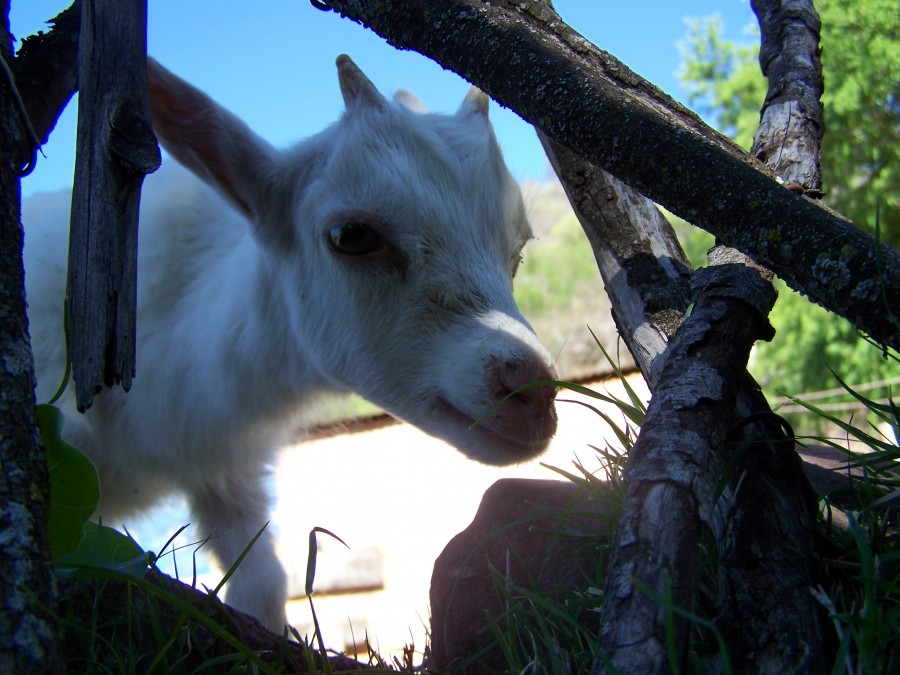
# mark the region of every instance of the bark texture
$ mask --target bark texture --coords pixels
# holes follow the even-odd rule
[[[736,673],[824,672],[828,669],[822,612],[809,590],[816,587],[818,558],[815,541],[817,497],[805,476],[791,439],[779,430],[758,387],[749,381],[738,400],[737,419],[742,420],[759,419],[734,435],[741,441],[736,454],[737,474],[720,500],[721,528],[716,533],[719,546],[718,625],[729,644],[730,657]],[[823,127],[821,103],[822,77],[818,53],[819,20],[810,0],[753,0],[761,31],[761,64],[770,84],[753,150],[769,167],[807,192],[817,193],[820,186],[820,145]]]
[[[146,75],[146,0],[85,0],[82,9],[78,80],[80,84],[76,165],[73,189],[68,272],[69,350],[79,410],[86,410],[102,387],[120,382],[127,391],[134,375],[137,235],[140,189],[144,176],[159,167],[161,157],[150,123]]]
[[[819,48],[820,20],[811,2],[807,0],[784,0],[777,2],[754,0],[751,4],[761,28],[760,66],[769,83],[760,123],[750,154],[768,165],[790,185],[807,193],[818,194],[821,187],[821,141],[825,130],[823,106],[820,101],[824,87]]]
[[[612,314],[620,336],[633,356],[651,391],[655,391],[663,366],[666,346],[680,324],[690,301],[690,265],[668,221],[650,200],[609,174],[539,132],[539,136],[550,161],[562,184],[591,246],[612,307]]]
[[[666,472],[680,473],[679,463],[663,466],[654,480],[629,483],[629,495],[638,520],[649,511],[657,518],[656,526],[674,535],[662,541],[658,558],[671,561],[677,578],[671,582],[671,600],[690,608],[697,598],[686,590],[678,602],[677,589],[695,582],[676,563],[686,564],[683,553],[700,544],[703,529],[714,531],[719,551],[716,622],[725,639],[732,667],[738,672],[781,672],[794,667],[815,673],[826,668],[821,617],[808,589],[815,585],[815,497],[804,475],[790,438],[786,437],[753,380],[747,374],[732,381],[738,389],[737,414],[707,419],[706,434],[733,429],[718,452],[716,471],[731,473],[715,503],[714,518],[696,526],[677,491],[668,490],[671,480]],[[658,640],[665,617],[648,609],[636,622],[649,636],[656,625],[657,636],[635,642],[636,631],[606,637],[616,665],[626,670],[668,669],[666,645]],[[793,142],[797,129],[815,128],[815,124],[797,124],[785,129],[776,126],[791,121],[783,117],[767,125],[768,133],[758,147],[776,171],[787,172],[798,166],[806,167],[809,176],[818,176],[818,141]],[[615,559],[616,573],[642,568],[644,548],[636,547]],[[725,264],[746,265],[748,261],[734,249],[716,248],[710,259],[710,268]],[[775,28],[777,39],[788,20],[777,8],[768,8],[769,23],[763,26],[763,39]],[[775,40],[781,63],[796,59],[797,42]],[[631,476],[642,475],[655,456],[649,453],[632,456]],[[675,645],[681,645],[687,626],[675,615]],[[773,89],[789,87],[802,96],[804,83],[772,82]],[[606,626],[620,626],[618,609],[605,611]],[[657,410],[665,408],[666,401],[654,399]],[[663,497],[647,497],[665,488]],[[711,504],[696,503],[701,512]],[[598,661],[598,671],[608,664]],[[776,138],[780,147],[770,147]],[[678,653],[682,664],[685,652]],[[709,667],[714,671],[721,663]]]
[[[676,491],[667,488],[681,470],[678,463],[657,468],[656,480],[630,482],[628,492],[637,519],[653,513],[661,530],[679,533],[661,541],[659,559],[689,564],[682,554],[701,544],[701,533],[707,528],[714,533],[719,555],[715,603],[716,624],[725,639],[731,664],[736,672],[777,673],[792,668],[815,673],[826,669],[821,616],[809,590],[816,582],[814,531],[816,502],[790,438],[786,436],[756,385],[746,373],[730,381],[739,389],[735,412],[706,420],[705,434],[727,438],[712,458],[717,464],[704,464],[696,475],[708,481],[710,467],[726,478],[716,499],[712,519],[703,519],[699,528]],[[769,120],[756,147],[776,171],[799,178],[795,167],[805,168],[804,188],[818,187],[810,182],[818,176],[818,139],[795,141],[797,131],[816,127],[815,120],[768,116],[764,107],[764,118]],[[652,614],[650,606],[634,620],[647,637],[656,626],[657,635],[634,642],[637,630],[605,637],[616,666],[628,671],[667,670],[669,666],[665,643],[659,641],[662,613]],[[796,4],[785,13],[778,7],[767,7],[768,22],[762,25],[763,39],[773,43],[770,31],[774,30],[776,54],[769,57],[785,64],[804,60],[793,53],[801,42],[780,38],[791,33],[783,28],[798,11]],[[643,567],[644,548],[618,551],[616,574]],[[676,567],[671,599],[685,608],[698,600],[687,590],[679,600],[676,590],[697,581],[684,574],[685,568]],[[710,270],[722,264],[747,265],[749,261],[736,250],[719,247],[710,255]],[[656,456],[649,453],[631,456],[630,475],[642,476]],[[807,97],[804,82],[782,82],[772,82],[772,90],[788,89]],[[683,639],[688,624],[675,615],[675,645],[688,645]],[[605,625],[621,627],[619,612],[614,606],[604,611]],[[706,451],[685,441],[681,450]],[[696,502],[701,513],[711,507],[711,502]],[[654,399],[657,410],[666,408],[667,401]],[[665,488],[667,493],[661,498],[647,497]],[[809,104],[806,109],[814,116],[817,107]],[[710,671],[722,667],[712,659]],[[681,664],[687,656],[683,650],[678,655]],[[597,671],[609,665],[598,661]],[[642,435],[642,444],[653,440]],[[665,500],[667,508],[658,507]]]
[[[62,110],[77,89],[78,46],[80,27],[80,0],[76,0],[73,4],[50,21],[53,27],[50,31],[24,38],[12,66],[17,85],[37,139],[42,145],[46,142],[57,121]],[[23,136],[20,151],[20,164],[28,170],[36,161],[37,148],[32,146],[32,140]]]
[[[716,624],[726,641],[733,672],[751,675],[828,672],[831,662],[821,610],[810,591],[819,584],[816,538],[817,497],[804,471],[792,439],[771,422],[775,418],[762,411],[764,400],[745,416],[746,400],[738,403],[737,425],[756,416],[765,424],[755,423],[748,433],[734,433],[730,445],[736,468],[717,505],[719,519],[716,530],[719,557]]]
[[[629,673],[662,673],[686,664],[691,622],[670,617],[671,605],[694,611],[702,532],[718,529],[715,509],[724,477],[728,476],[729,456],[723,452],[740,385],[744,382],[747,358],[755,339],[771,336],[767,318],[776,296],[766,274],[743,263],[743,256],[733,257],[727,248],[718,248],[714,258],[716,265],[696,271],[691,286],[699,295],[692,312],[678,330],[667,351],[667,358],[639,438],[631,451],[625,475],[627,487],[604,593],[600,645],[609,660],[596,663],[596,672],[605,672],[610,667]],[[671,639],[680,658],[678,664],[670,664],[666,642]]]
[[[877,246],[873,238],[832,212],[780,185],[769,171],[671,99],[568,27],[545,3],[507,0],[393,0],[389,4],[364,0],[322,0],[324,4],[376,31],[396,47],[417,50],[472,81],[549,136],[691,223],[704,228],[782,277],[789,285],[846,318],[880,342],[900,349],[900,328],[890,308],[900,306],[900,253],[885,245]]]
[[[56,627],[41,608],[55,606],[47,526],[49,491],[47,464],[35,425],[34,368],[27,327],[22,256],[23,230],[20,219],[20,151],[27,133],[22,111],[16,104],[15,82],[9,77],[11,69],[5,67],[0,75],[0,552],[0,673],[49,673],[62,672],[56,646]],[[12,62],[12,40],[8,22],[9,2],[0,0],[0,55],[5,65]]]

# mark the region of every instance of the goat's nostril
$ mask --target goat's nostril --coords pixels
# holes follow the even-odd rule
[[[556,379],[556,373],[552,366],[548,365],[537,359],[527,361],[521,360],[496,361],[491,368],[494,389],[498,398],[504,398],[536,413],[543,414],[552,404],[557,392],[556,386],[534,384],[539,381],[551,381]]]
[[[552,406],[556,395],[556,389],[552,387],[542,386],[535,386],[516,393],[509,399],[517,405],[533,414],[538,416],[546,414]]]
[[[518,440],[538,450],[543,448],[556,431],[557,419],[554,404],[558,387],[537,383],[557,380],[555,369],[536,353],[532,354],[526,351],[515,358],[500,359],[496,357],[489,362],[485,374],[486,382],[497,405],[493,410],[489,423],[495,431],[508,438]]]

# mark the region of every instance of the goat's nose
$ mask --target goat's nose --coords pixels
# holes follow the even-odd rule
[[[491,389],[498,401],[502,401],[494,421],[510,436],[528,440],[548,439],[555,433],[557,421],[554,402],[558,389],[552,385],[535,386],[516,391],[521,388],[540,380],[557,380],[557,375],[554,367],[535,355],[531,358],[523,357],[505,359],[496,359],[489,365],[488,374]]]

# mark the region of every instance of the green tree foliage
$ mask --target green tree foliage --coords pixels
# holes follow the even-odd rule
[[[873,227],[877,202],[883,239],[896,246],[900,245],[900,12],[896,0],[824,0],[819,7],[822,20],[823,67],[825,74],[826,135],[823,141],[823,177],[828,203],[858,224]]]
[[[874,229],[877,203],[882,237],[895,246],[900,245],[900,13],[895,0],[823,0],[816,5],[822,22],[821,41],[825,89],[823,100],[827,125],[822,154],[823,185],[827,203],[861,226]],[[746,149],[751,145],[768,85],[758,66],[758,41],[736,44],[723,39],[724,28],[719,17],[690,20],[688,36],[682,45],[681,81],[688,90],[690,104]]]
[[[823,188],[826,202],[864,228],[874,230],[877,210],[881,238],[896,246],[900,245],[900,14],[895,0],[822,0],[816,3],[822,23],[822,60],[825,79],[824,106],[827,126],[822,151]],[[835,387],[829,367],[856,384],[900,376],[898,364],[885,359],[861,339],[850,323],[812,304],[780,283],[780,298],[770,318],[777,332],[774,342],[758,346],[750,368],[767,389],[798,394]],[[687,36],[682,45],[681,79],[688,91],[690,103],[713,124],[746,148],[751,146],[768,86],[758,64],[758,39],[741,45],[725,40],[720,17],[689,21]],[[708,242],[704,239],[703,246],[686,243],[688,251],[703,248]]]
[[[597,278],[597,267],[591,250],[587,244],[581,227],[575,215],[570,215],[555,224],[551,230],[537,241],[531,242],[525,252],[523,263],[515,279],[514,296],[521,311],[533,321],[541,322],[545,317],[552,317],[556,308],[563,307],[570,308],[575,304],[577,296],[595,287]]]
[[[746,149],[750,149],[759,121],[759,111],[766,94],[767,84],[757,64],[759,47],[757,38],[754,43],[738,44],[723,39],[724,27],[721,17],[715,16],[699,19],[687,19],[688,35],[680,46],[682,61],[679,78],[683,86],[687,89],[689,102],[695,109],[722,132],[728,135]]]

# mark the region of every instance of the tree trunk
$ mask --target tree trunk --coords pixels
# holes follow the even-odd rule
[[[774,442],[782,433],[770,423],[771,432],[747,426],[741,436],[742,449],[737,455],[737,474],[720,502],[722,529],[716,533],[719,544],[719,626],[727,641],[736,673],[826,672],[828,660],[824,645],[824,624],[821,609],[809,591],[817,584],[818,557],[815,542],[817,498],[804,475],[790,438]],[[810,0],[753,0],[753,8],[759,19],[762,43],[760,62],[770,84],[752,153],[806,192],[820,189],[820,145],[824,123],[821,103],[822,77],[818,45],[819,20]],[[745,387],[738,402],[738,419],[749,419],[769,408],[755,385]]]
[[[667,536],[636,546],[617,549],[611,579],[625,589],[634,569],[646,569],[646,554],[667,563],[670,600],[690,609],[696,601],[691,592],[690,555],[706,526],[714,531],[719,545],[717,626],[723,633],[733,668],[739,672],[781,672],[789,663],[814,671],[825,668],[821,617],[808,590],[815,582],[815,553],[813,543],[815,500],[789,438],[785,439],[756,384],[746,375],[736,379],[738,413],[707,419],[704,434],[724,433],[733,420],[757,420],[751,424],[735,423],[731,442],[719,450],[718,466],[711,462],[699,463],[701,476],[713,466],[724,472],[723,460],[731,457],[733,478],[715,504],[715,518],[699,522],[691,506],[708,511],[714,506],[674,488],[685,469],[680,461],[658,462],[659,447],[642,434],[644,453],[633,453],[629,471],[625,528],[651,520]],[[615,180],[570,152],[562,164],[555,155],[568,153],[554,146],[547,151],[594,246],[604,279],[628,279],[628,268],[603,251],[616,250],[622,258],[651,259],[671,249],[664,230],[652,225],[653,206],[638,195],[628,198],[633,213],[620,213],[616,203],[596,196],[610,193]],[[645,596],[626,614],[615,603],[604,612],[607,647],[617,665],[627,669],[662,670],[669,666],[667,648],[660,638],[673,637],[679,664],[684,662],[689,622],[676,615],[667,617]],[[642,311],[625,311],[632,321],[616,320],[654,392],[652,361],[646,362],[648,347],[667,334],[651,310],[659,293],[647,292],[639,280],[630,294],[607,282],[617,318],[623,301]],[[771,157],[777,171],[788,173],[796,166],[804,166],[808,176],[818,175],[818,143],[796,143],[792,133],[817,126],[795,114],[791,126],[781,129],[784,119],[766,124],[767,135],[790,147],[779,150],[758,141],[759,154]],[[772,62],[808,62],[809,47],[796,55],[797,45],[804,41],[774,41],[779,53],[769,52]],[[772,85],[809,98],[808,88],[780,80]],[[770,23],[762,28],[764,40],[772,27],[783,27],[783,14],[770,9]],[[719,248],[709,262],[713,267],[722,255],[741,265],[742,255]],[[822,90],[814,88],[815,73],[807,74],[815,101]],[[671,410],[659,414],[676,420],[679,413]],[[675,631],[666,636],[664,621],[670,621]],[[656,411],[665,410],[666,401],[655,400]],[[661,261],[648,269],[667,269]],[[680,288],[678,278],[672,278],[673,288]],[[808,103],[805,109],[815,112],[816,107]],[[714,450],[708,445],[701,454]],[[643,639],[632,641],[643,631]]]
[[[8,20],[9,2],[0,0],[0,57],[3,61],[0,73],[0,548],[0,673],[61,673],[56,646],[56,627],[50,618],[55,602],[47,528],[49,493],[47,465],[35,423],[34,368],[27,328],[22,255],[23,231],[20,219],[20,160],[28,125],[7,64],[12,63],[12,41]]]
[[[712,565],[700,559],[702,531],[716,531],[716,507],[723,478],[729,474],[729,457],[724,450],[739,388],[744,378],[749,351],[756,339],[771,334],[766,318],[776,297],[765,272],[742,264],[743,258],[734,259],[726,248],[713,255],[716,265],[695,272],[691,288],[700,293],[691,313],[678,330],[666,353],[666,361],[638,440],[630,452],[625,477],[627,486],[603,595],[600,645],[606,657],[594,665],[598,673],[610,666],[626,673],[660,673],[686,666],[691,622],[674,614],[673,607],[694,612],[699,571]],[[670,652],[677,654],[677,663],[669,663]]]
[[[784,279],[788,285],[842,316],[883,344],[900,349],[900,327],[890,308],[900,306],[900,253],[885,245],[877,246],[874,239],[844,219],[807,198],[782,187],[765,168],[675,102],[569,28],[546,3],[509,0],[395,0],[388,4],[367,0],[321,0],[324,4],[370,27],[399,48],[417,50],[467,78],[557,142],[569,148],[684,219],[713,233],[725,244],[737,248]]]
[[[83,0],[79,62],[79,100],[77,153],[73,190],[68,273],[69,347],[79,411],[87,409],[103,385],[111,386],[119,381],[127,392],[134,375],[137,235],[140,188],[145,175],[157,169],[160,163],[159,149],[151,128],[146,77],[146,0]]]

